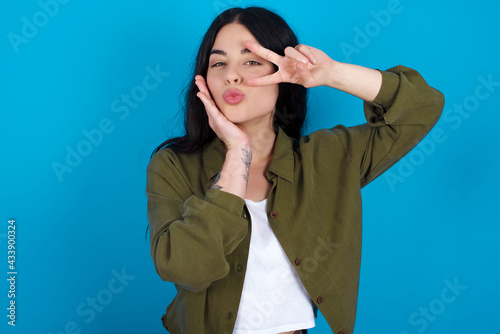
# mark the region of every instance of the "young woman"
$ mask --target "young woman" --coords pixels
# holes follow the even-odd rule
[[[400,66],[383,71],[337,62],[318,49],[298,43],[294,34],[279,16],[260,7],[230,9],[218,16],[207,31],[198,53],[194,76],[187,93],[186,110],[186,136],[166,141],[156,149],[148,167],[147,194],[152,257],[161,279],[176,283],[177,294],[161,320],[170,333],[265,334],[305,332],[314,325],[317,308],[321,311],[334,333],[352,333],[355,323],[361,252],[361,188],[380,175],[418,143],[438,120],[444,103],[442,94],[429,86],[416,71]],[[338,89],[363,99],[367,124],[351,127],[338,126],[300,136],[306,112],[306,88],[322,85]]]

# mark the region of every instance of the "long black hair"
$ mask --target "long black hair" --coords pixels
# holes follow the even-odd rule
[[[196,95],[198,89],[193,78],[197,75],[207,76],[209,56],[217,35],[221,28],[230,23],[239,23],[246,27],[261,45],[280,55],[284,56],[284,51],[287,46],[298,46],[298,39],[286,22],[278,15],[264,8],[256,7],[238,8],[229,9],[220,14],[213,22],[207,31],[201,43],[197,57],[192,79],[186,88],[184,111],[185,135],[167,140],[161,144],[153,151],[152,156],[160,149],[167,147],[179,153],[193,153],[217,136],[210,127],[204,105]],[[288,83],[279,83],[279,91],[274,118],[274,129],[281,127],[288,136],[299,140],[307,111],[307,90],[304,86]],[[275,64],[275,70],[279,69]]]

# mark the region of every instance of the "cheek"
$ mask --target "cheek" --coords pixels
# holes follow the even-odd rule
[[[207,73],[207,77],[206,81],[207,87],[213,98],[215,98],[218,94],[217,95],[218,89],[218,85],[217,84],[218,80],[217,80],[216,76],[208,74]]]
[[[266,107],[266,110],[270,105],[274,109],[278,96],[279,92],[279,88],[278,84],[268,86],[264,86],[256,88],[256,93],[259,97],[259,104]],[[269,64],[250,73],[247,73],[247,77],[248,79],[261,77],[273,74],[275,71],[274,67]]]
[[[216,82],[214,75],[209,72],[208,74],[207,72],[206,82],[207,86],[210,91],[215,88],[215,80]]]
[[[212,73],[207,73],[207,76],[206,81],[207,87],[216,106],[221,112],[223,112],[222,107],[224,105],[223,102],[222,94],[224,90],[224,85],[221,85],[221,83],[220,78]]]
[[[276,72],[277,71],[273,68],[275,67],[270,64],[266,64],[252,69],[247,72],[246,76],[248,79],[261,77],[265,76],[270,75]]]
[[[277,101],[279,89],[278,91],[278,85],[275,85],[271,86],[265,86],[261,88],[259,88],[259,92],[256,93],[259,95],[258,102],[264,109],[268,110],[274,109],[275,106]]]

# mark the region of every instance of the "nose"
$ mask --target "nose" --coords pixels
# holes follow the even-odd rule
[[[232,68],[228,68],[228,70],[226,74],[226,83],[229,84],[237,84],[241,83],[243,79],[242,77],[237,70],[233,67]]]

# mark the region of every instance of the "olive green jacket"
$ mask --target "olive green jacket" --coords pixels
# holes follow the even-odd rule
[[[360,269],[362,224],[361,188],[376,178],[400,159],[422,139],[439,119],[444,103],[443,94],[428,85],[416,71],[402,66],[398,66],[382,72],[383,78],[381,90],[373,103],[363,103],[367,124],[351,127],[338,126],[313,132],[294,143],[280,128],[277,134],[273,157],[266,176],[272,186],[268,197],[267,210],[272,229],[314,303],[324,316],[334,333],[352,334],[355,322]],[[163,324],[171,333],[201,334],[205,333],[232,334],[244,281],[249,248],[251,222],[249,213],[242,198],[222,191],[210,188],[224,161],[225,151],[222,142],[217,138],[193,154],[177,154],[170,149],[162,149],[151,159],[147,171],[148,216],[151,239],[151,254],[157,271],[162,279],[176,284],[177,294],[162,318]],[[265,313],[265,306],[256,311]],[[262,303],[268,306],[271,299]]]

